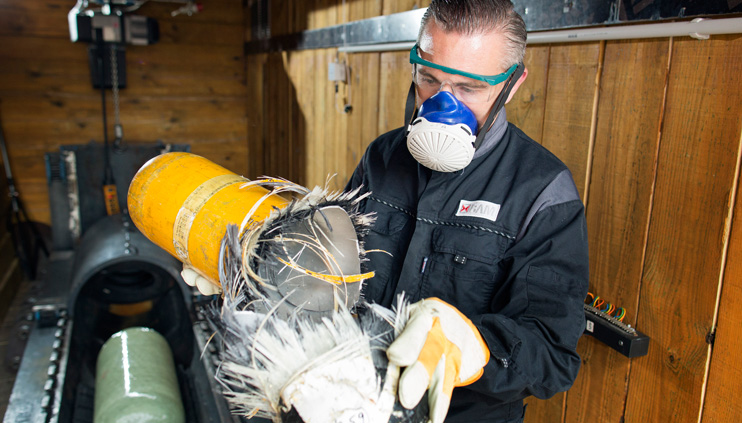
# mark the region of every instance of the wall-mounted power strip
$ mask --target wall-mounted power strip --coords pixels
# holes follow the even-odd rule
[[[649,337],[628,325],[590,305],[585,304],[584,307],[586,319],[586,324],[585,333],[591,335],[602,342],[629,358],[643,356],[648,353]]]

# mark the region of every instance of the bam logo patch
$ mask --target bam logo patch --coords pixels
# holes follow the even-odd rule
[[[497,218],[501,205],[485,201],[473,201],[461,200],[459,204],[456,216],[474,217],[483,218],[494,222]]]

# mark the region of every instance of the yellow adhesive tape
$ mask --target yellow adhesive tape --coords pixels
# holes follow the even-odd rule
[[[234,174],[226,174],[217,176],[206,181],[199,186],[188,196],[179,210],[174,222],[173,235],[173,244],[178,257],[185,263],[189,263],[188,254],[188,241],[192,225],[196,217],[204,206],[216,193],[225,188],[235,184],[244,184],[248,179]]]

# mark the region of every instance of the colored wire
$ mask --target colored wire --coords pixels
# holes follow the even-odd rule
[[[588,292],[585,301],[586,304],[591,305],[593,304],[595,297],[591,292]]]
[[[594,301],[592,305],[594,307],[600,309],[605,302],[605,301],[598,296],[597,296]]]
[[[620,321],[622,322],[625,316],[626,312],[624,308],[622,307],[621,307],[617,309],[615,318]]]

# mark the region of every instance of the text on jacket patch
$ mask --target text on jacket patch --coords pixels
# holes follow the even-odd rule
[[[485,219],[495,222],[500,211],[500,205],[495,203],[484,201],[475,201],[461,200],[459,204],[456,216],[476,217]]]

